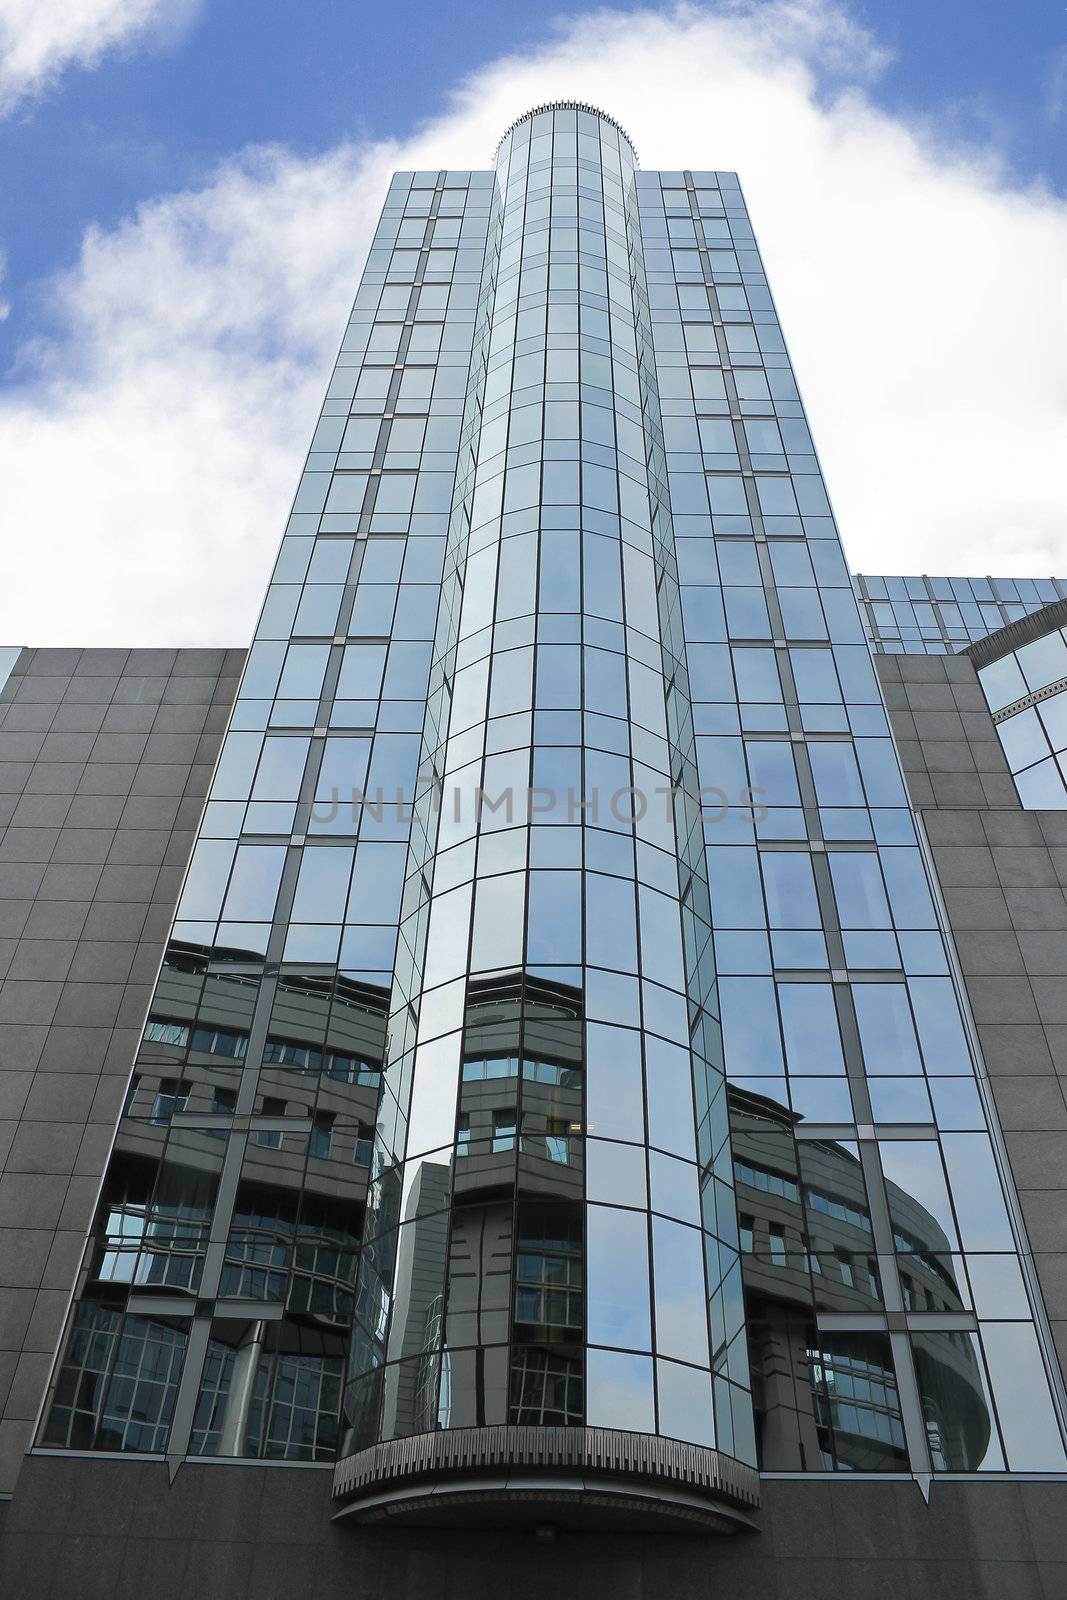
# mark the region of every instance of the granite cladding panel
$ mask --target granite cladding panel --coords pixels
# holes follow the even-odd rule
[[[223,1600],[313,1594],[320,1600],[492,1600],[574,1592],[593,1600],[713,1600],[724,1595],[759,1595],[762,1600],[889,1600],[950,1600],[1052,1600],[1067,1593],[1067,1485],[1061,1483],[937,1481],[927,1502],[912,1481],[766,1481],[757,1532],[728,1536],[568,1532],[545,1541],[526,1531],[492,1529],[362,1532],[331,1521],[330,1471],[321,1469],[185,1465],[170,1484],[162,1463],[37,1457],[28,1460],[0,1547],[0,1591],[7,1600],[60,1600],[73,1595],[113,1599]]]
[[[1022,810],[974,668],[967,656],[875,656],[876,662],[914,806],[921,812],[948,915],[1029,1236],[1029,1240],[1062,1367],[1067,1374],[1067,812]],[[965,735],[962,745],[953,718],[962,722]]]
[[[244,659],[244,651],[219,649],[25,649],[0,695],[0,1494],[11,1491],[42,1398],[177,893]]]

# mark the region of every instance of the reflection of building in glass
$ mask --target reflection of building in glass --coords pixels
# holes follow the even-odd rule
[[[353,1385],[353,1413],[364,1417],[380,1404],[396,1437],[437,1426],[457,1427],[509,1422],[580,1423],[583,1414],[582,1091],[582,1025],[579,989],[511,974],[471,986],[467,1009],[454,1144],[420,1163],[401,1218],[396,1253],[391,1339],[386,1347],[364,1323],[354,1345],[367,1375]]]
[[[733,1148],[760,1464],[771,1470],[907,1470],[908,1453],[881,1283],[878,1242],[857,1145],[828,1138],[809,1138],[784,1108],[758,1096],[732,1096]],[[925,1333],[917,1319],[912,1333],[926,1429],[935,1469],[973,1471],[985,1464],[992,1424],[973,1334],[962,1264],[936,1218],[895,1183],[886,1187],[905,1310],[945,1325]],[[846,1332],[837,1325],[842,1317],[855,1325]]]
[[[176,943],[168,950],[134,1073],[82,1276],[81,1299],[43,1440],[83,1448],[165,1448],[190,1329],[187,1317],[214,1303],[214,1320],[199,1323],[207,1337],[204,1376],[192,1421],[191,1452],[319,1460],[337,1447],[344,1354],[353,1311],[356,1268],[382,1054],[382,999],[360,983],[280,976],[276,982],[257,1079],[247,1071],[249,1037],[260,986],[243,951],[218,952]]]

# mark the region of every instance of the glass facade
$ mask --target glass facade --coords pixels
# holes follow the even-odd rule
[[[586,107],[531,112],[507,132],[492,170],[394,176],[271,581],[164,959],[39,1441],[45,1447],[356,1463],[411,1441],[498,1429],[606,1430],[783,1472],[1062,1470],[1059,1414],[1024,1242],[847,568],[736,175],[724,172],[643,172],[618,125]]]
[[[1067,628],[1067,605],[1053,604],[1031,617],[1026,629],[1010,629],[987,640],[975,657],[979,678],[1023,807],[1030,809],[1067,809]]]
[[[1067,580],[976,577],[878,576],[856,574],[853,580],[868,638],[876,652],[888,654],[942,654],[958,652],[977,641],[1067,595]]]
[[[15,665],[21,652],[22,646],[8,646],[0,645],[0,689],[2,689]]]

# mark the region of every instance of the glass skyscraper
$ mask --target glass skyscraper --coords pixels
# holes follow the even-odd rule
[[[504,134],[491,170],[396,173],[386,199],[236,697],[167,944],[36,1439],[37,1451],[136,1453],[182,1463],[223,1458],[333,1465],[336,1506],[350,1519],[477,1517],[521,1501],[571,1506],[594,1527],[612,1515],[724,1529],[750,1516],[763,1474],[1057,1474],[1065,1471],[1063,1385],[998,1118],[922,822],[908,796],[871,650],[948,654],[1031,615],[1067,593],[1056,580],[992,591],[985,580],[851,578],[736,175],[724,171],[643,172],[620,125],[592,107],[562,103],[525,114]],[[1058,733],[1035,756],[1055,771]]]

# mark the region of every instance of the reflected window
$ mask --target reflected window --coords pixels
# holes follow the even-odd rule
[[[187,1024],[150,1019],[145,1028],[144,1039],[149,1042],[156,1042],[172,1046],[183,1047],[188,1045],[191,1030]]]
[[[805,1194],[805,1204],[811,1211],[837,1220],[868,1233],[872,1231],[870,1217],[866,1212],[858,1209],[855,1202],[809,1187]]]
[[[120,1282],[190,1291],[197,1287],[205,1253],[215,1191],[215,1176],[170,1161],[162,1168],[154,1196],[151,1192],[155,1171],[141,1162],[127,1167],[119,1158],[109,1173],[91,1271],[98,1282]],[[190,1136],[204,1152],[209,1134],[201,1132]],[[212,1165],[217,1167],[218,1157],[212,1156]]]
[[[512,1351],[510,1421],[514,1424],[568,1426],[580,1425],[583,1421],[583,1389],[581,1365],[579,1359],[531,1346],[518,1345]]]
[[[316,1112],[309,1143],[309,1155],[323,1159],[330,1158],[333,1133],[333,1114],[326,1112]]]
[[[462,1065],[462,1082],[474,1082],[500,1078],[514,1078],[518,1076],[518,1061],[516,1057],[502,1056],[466,1058]]]
[[[799,1190],[795,1181],[783,1175],[764,1168],[756,1167],[744,1161],[735,1158],[734,1165],[735,1183],[755,1188],[767,1193],[777,1195],[796,1203],[799,1199]]]
[[[517,1110],[513,1107],[493,1110],[492,1151],[497,1153],[513,1149],[517,1132]]]
[[[236,1109],[237,1095],[235,1090],[214,1086],[212,1090],[212,1099],[210,1110],[213,1115],[231,1117]],[[214,1137],[226,1137],[226,1128],[216,1130],[208,1130]]]
[[[329,1461],[335,1456],[339,1437],[344,1364],[339,1343],[284,1324],[221,1322],[214,1326],[191,1435],[190,1454],[298,1461]]]
[[[138,1316],[125,1316],[120,1308],[87,1298],[77,1307],[41,1443],[66,1448],[160,1453],[166,1449],[187,1337],[184,1325]]]
[[[220,1292],[224,1297],[278,1302],[284,1300],[296,1229],[296,1198],[251,1185],[243,1186],[238,1195],[226,1250],[226,1257],[221,1277]]]
[[[314,1045],[278,1038],[267,1038],[263,1059],[265,1065],[275,1064],[292,1067],[307,1073],[321,1073],[340,1082],[378,1087],[381,1076],[381,1067],[367,1060],[340,1052],[322,1050]]]
[[[192,1051],[235,1059],[244,1059],[247,1047],[247,1035],[228,1030],[197,1025],[192,1031],[189,1042]]]
[[[259,1148],[281,1149],[282,1131],[277,1129],[258,1129],[254,1135],[254,1141]],[[288,1102],[283,1099],[266,1096],[262,1100],[261,1114],[268,1117],[285,1117]]]
[[[523,1207],[515,1271],[515,1321],[523,1327],[525,1338],[553,1339],[568,1333],[580,1334],[582,1326],[582,1292],[583,1270],[578,1217],[569,1207]]]
[[[163,1078],[160,1082],[153,1104],[152,1121],[158,1124],[167,1124],[175,1112],[184,1112],[187,1107],[191,1086],[189,1080],[181,1079]]]
[[[807,1350],[815,1410],[815,1418],[822,1468],[829,1471],[902,1471],[908,1466],[899,1397],[888,1339],[882,1335],[847,1333],[821,1336],[818,1346]]]
[[[327,1357],[280,1353],[260,1363],[249,1419],[249,1440],[260,1447],[248,1452],[267,1459],[306,1460],[331,1460],[336,1452],[339,1428],[343,1364],[341,1356]]]

